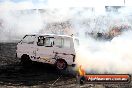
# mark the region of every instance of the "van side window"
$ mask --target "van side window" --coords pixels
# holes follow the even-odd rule
[[[64,43],[63,44],[64,48],[70,48],[71,47],[70,40],[71,39],[64,39]]]
[[[45,47],[52,47],[54,44],[54,38],[52,37],[46,37],[45,40],[44,44],[45,42],[44,46],[45,44]]]
[[[35,36],[25,36],[22,41],[22,43],[31,44],[35,43],[34,42]]]
[[[71,39],[58,38],[57,38],[55,42],[56,47],[63,48],[70,48],[71,47],[70,40]]]
[[[79,40],[77,39],[75,39],[74,42],[75,47],[79,47]]]
[[[38,39],[37,45],[40,46],[44,46],[44,37],[43,36],[39,36]]]
[[[62,38],[56,38],[55,43],[56,47],[62,48],[63,46],[62,47],[64,39]]]
[[[52,37],[48,37],[44,38],[44,36],[39,36],[38,39],[37,45],[39,46],[52,47],[54,44],[54,38]]]

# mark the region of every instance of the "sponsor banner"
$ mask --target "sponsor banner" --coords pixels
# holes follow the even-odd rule
[[[82,69],[81,65],[78,70],[79,74],[79,77],[76,79],[79,79],[79,83],[82,84],[86,82],[89,83],[130,83],[131,81],[131,75],[127,74],[87,74],[84,69]]]
[[[93,83],[129,83],[131,80],[131,76],[127,74],[94,74],[92,75],[86,75],[84,76],[86,81],[90,83],[92,82]]]

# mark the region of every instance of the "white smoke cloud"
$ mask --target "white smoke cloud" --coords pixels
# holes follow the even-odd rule
[[[1,26],[0,27],[0,37],[1,37],[0,41],[3,42],[9,42],[13,40],[19,40],[17,39],[21,40],[19,39],[26,34],[37,33],[41,28],[42,30],[43,23],[42,19],[39,13],[31,12],[33,13],[28,12],[28,10],[23,13],[21,11],[7,10],[6,11],[2,11],[2,13],[0,15]]]
[[[29,1],[25,1],[18,3],[13,2],[9,1],[4,1],[6,2],[1,2],[0,5],[0,11],[11,10],[17,10],[30,9],[34,7],[33,3],[32,3]]]
[[[123,34],[117,37],[116,37],[111,41],[107,42],[103,42],[95,41],[91,39],[87,40],[87,45],[86,42],[82,45],[83,47],[84,48],[80,47],[80,50],[77,59],[77,64],[82,66],[88,73],[93,71],[99,73],[119,73],[117,74],[124,73],[132,73],[131,68],[132,70],[132,56],[131,52],[132,48],[131,43],[132,45],[132,37],[131,35],[132,31],[128,31]]]
[[[88,73],[92,72],[103,73],[119,73],[117,74],[124,73],[132,73],[131,68],[132,70],[132,54],[131,52],[132,48],[131,43],[132,45],[132,37],[131,35],[132,31],[127,31],[125,32],[124,32],[120,35],[114,38],[110,41],[99,41],[94,39],[89,36],[86,38],[81,36],[81,45],[78,52],[76,62],[78,66],[82,65],[82,66]],[[132,21],[130,13],[132,12],[132,10],[130,10],[130,7],[121,8],[118,14],[113,12],[108,15],[104,15],[103,17],[99,15],[100,16],[93,16],[93,19],[90,19],[89,26],[88,25],[86,30],[85,24],[78,26],[78,29],[80,29],[79,33],[83,34],[82,32],[86,31],[84,30],[98,31],[103,32],[108,31],[106,32],[110,31],[110,26],[114,26],[129,25],[131,26],[132,25]],[[97,24],[99,23],[102,23],[98,25]],[[76,21],[76,25],[78,25],[77,23]],[[98,28],[97,26],[98,26],[100,27]],[[106,23],[103,23],[104,22]]]

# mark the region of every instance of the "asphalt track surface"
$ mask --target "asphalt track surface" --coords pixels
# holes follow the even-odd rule
[[[91,84],[79,85],[77,79],[76,81],[76,76],[74,71],[70,68],[65,71],[60,71],[56,70],[54,66],[48,64],[38,63],[34,63],[28,67],[23,67],[20,63],[20,59],[16,58],[16,43],[0,43],[0,88],[112,88],[110,87],[117,88],[132,88],[132,86],[129,84],[125,84],[127,85],[118,87],[120,86],[113,84],[115,85],[108,85],[100,84],[94,85],[96,84]]]

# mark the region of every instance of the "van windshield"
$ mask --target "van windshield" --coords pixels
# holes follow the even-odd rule
[[[25,36],[24,37],[22,41],[21,40],[22,43],[33,44],[34,42],[35,36],[33,35],[27,35]]]

